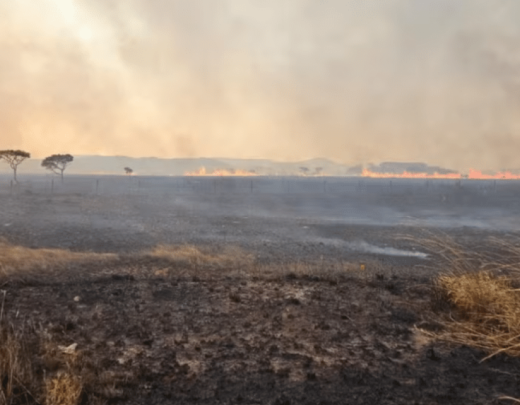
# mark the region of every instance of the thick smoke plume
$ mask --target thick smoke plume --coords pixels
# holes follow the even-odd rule
[[[174,157],[217,156],[298,160],[324,156],[348,164],[387,161],[419,161],[465,171],[470,167],[495,170],[518,167],[517,152],[520,148],[520,24],[520,3],[516,0],[397,0],[390,2],[327,0],[189,0],[48,0],[41,2],[20,0],[0,2],[0,141],[3,149],[25,149],[40,157],[55,153]]]

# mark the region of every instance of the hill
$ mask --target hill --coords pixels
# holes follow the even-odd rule
[[[376,165],[371,164],[365,165],[348,166],[323,158],[319,158],[296,162],[282,162],[265,159],[200,158],[173,158],[169,159],[152,157],[146,157],[138,158],[122,156],[75,155],[74,161],[66,170],[66,174],[85,175],[99,174],[104,175],[124,175],[124,167],[131,167],[136,175],[149,176],[180,176],[190,173],[198,173],[203,167],[206,173],[212,173],[217,170],[250,172],[260,175],[303,175],[356,176],[361,174],[364,167],[376,172],[391,173],[414,172],[435,173],[450,173],[454,171],[436,166],[430,166],[424,163],[386,162]],[[20,174],[47,174],[50,173],[41,167],[41,159],[29,159],[20,165],[18,170]],[[8,175],[12,172],[8,165],[0,161],[0,175]]]

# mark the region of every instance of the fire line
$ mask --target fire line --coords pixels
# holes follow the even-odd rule
[[[362,177],[379,178],[391,178],[424,179],[478,179],[485,180],[489,179],[496,180],[516,180],[520,179],[520,175],[511,173],[510,171],[499,172],[492,174],[485,174],[478,170],[470,169],[468,175],[463,175],[459,173],[415,173],[405,171],[401,173],[386,173],[374,172],[364,168],[361,175]]]

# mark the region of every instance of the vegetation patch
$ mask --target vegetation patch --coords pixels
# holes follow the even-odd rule
[[[434,334],[437,338],[455,343],[476,347],[489,353],[483,361],[501,353],[520,357],[520,270],[518,266],[519,252],[518,244],[513,241],[506,242],[502,240],[491,239],[481,248],[470,250],[451,240],[435,241],[433,245],[439,246],[438,252],[442,253],[450,272],[441,275],[435,280],[433,291],[434,303],[441,322],[444,327],[442,331]]]
[[[245,252],[239,248],[233,247],[227,248],[220,252],[215,252],[205,251],[200,248],[190,245],[175,246],[167,245],[158,245],[147,254],[152,257],[165,259],[179,265],[194,267],[206,267],[222,269],[231,267],[234,268],[244,266],[251,266],[254,262],[254,256]]]
[[[117,258],[118,256],[114,254],[104,254],[89,252],[74,252],[63,249],[33,249],[21,246],[13,245],[4,239],[0,239],[0,275],[4,280],[21,279],[25,279],[31,276],[37,276],[48,275],[51,273],[62,270],[63,266],[72,263],[89,262],[104,261]]]

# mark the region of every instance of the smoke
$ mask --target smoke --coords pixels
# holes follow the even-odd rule
[[[520,122],[517,112],[520,106],[520,25],[520,4],[515,0],[486,1],[482,0],[397,0],[385,3],[335,0],[246,0],[49,0],[35,3],[27,0],[0,3],[0,148],[23,148],[40,157],[53,153],[175,157],[218,156],[296,160],[323,156],[349,164],[384,161],[419,161],[466,171],[470,167],[496,170],[518,166],[515,152],[520,146]]]
[[[381,255],[399,257],[412,257],[422,259],[428,259],[430,255],[419,251],[412,251],[394,248],[392,247],[380,247],[369,243],[363,240],[358,240],[349,242],[335,238],[315,238],[311,240],[316,243],[320,243],[333,246],[337,248],[345,248],[352,251],[357,252]]]

